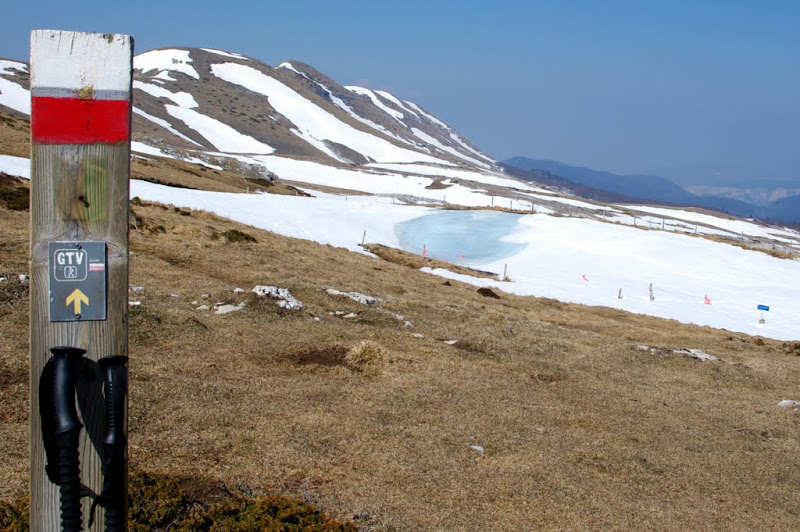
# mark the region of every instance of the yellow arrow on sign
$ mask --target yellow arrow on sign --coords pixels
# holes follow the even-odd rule
[[[89,304],[89,298],[79,289],[75,289],[66,299],[66,307],[74,303],[74,314],[81,314],[81,304],[82,303],[88,306]]]

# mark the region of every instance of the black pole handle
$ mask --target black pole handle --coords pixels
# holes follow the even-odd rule
[[[77,414],[75,403],[75,391],[79,367],[85,350],[73,347],[61,346],[50,348],[53,356],[45,366],[40,384],[40,411],[42,422],[42,433],[48,462],[46,471],[50,480],[60,487],[60,503],[62,532],[79,532],[83,529],[81,500],[79,450],[79,435],[83,426]]]
[[[127,387],[127,356],[115,355],[101,358],[97,361],[103,371],[106,430],[103,442],[103,469],[104,479],[103,490],[92,505],[91,515],[93,520],[94,508],[98,504],[105,508],[105,516],[104,523],[106,532],[125,532],[127,525],[127,493],[126,486],[127,464],[127,439],[125,431]]]

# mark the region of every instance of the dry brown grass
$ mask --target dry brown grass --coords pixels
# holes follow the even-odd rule
[[[30,157],[30,151],[29,120],[23,117],[8,115],[10,114],[0,113],[0,139],[2,139],[2,153],[20,157]]]
[[[258,496],[276,492],[300,497],[339,517],[352,518],[365,529],[388,530],[674,529],[792,530],[800,518],[800,411],[775,406],[782,399],[799,399],[800,346],[597,307],[586,307],[498,292],[500,299],[481,296],[474,287],[424,274],[406,266],[244,226],[204,213],[139,202],[133,205],[130,257],[132,298],[142,303],[130,310],[130,457],[133,468],[191,478]],[[28,212],[0,208],[0,273],[12,280],[0,284],[0,499],[10,501],[26,493],[28,472],[28,288],[13,279],[28,270]],[[379,373],[368,379],[347,362],[348,350],[366,340],[380,345],[387,353]],[[252,293],[233,293],[234,288],[250,289],[258,283],[285,287],[306,307],[292,312]],[[383,304],[369,306],[325,293],[327,287],[383,298]],[[698,348],[718,357],[720,362],[699,362],[671,352],[678,348]],[[218,303],[246,303],[242,310],[222,315],[197,307]],[[254,237],[252,242],[219,237],[237,231]],[[401,314],[415,326],[409,328],[392,314]]]
[[[387,355],[384,348],[377,342],[370,340],[362,340],[348,350],[345,356],[346,362],[357,371],[367,374],[374,375],[380,373],[387,360]]]
[[[747,250],[761,252],[776,258],[792,260],[800,259],[800,253],[796,252],[791,252],[787,250],[777,249],[777,247],[771,247],[767,244],[757,245],[752,245],[735,238],[727,237],[719,235],[702,235],[702,237],[713,241],[727,244]]]
[[[222,192],[254,192],[259,191],[276,194],[294,195],[298,192],[296,188],[281,182],[271,182],[256,175],[244,175],[238,172],[235,166],[230,169],[219,170],[179,160],[147,155],[134,157],[131,163],[131,178],[138,179],[178,187],[208,190]],[[213,164],[219,161],[209,161]]]

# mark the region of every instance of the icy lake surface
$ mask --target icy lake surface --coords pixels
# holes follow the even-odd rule
[[[395,229],[401,248],[409,252],[422,253],[424,248],[427,257],[444,260],[455,263],[472,264],[492,262],[517,254],[525,248],[526,244],[507,241],[503,239],[517,231],[521,215],[502,212],[486,211],[463,211],[445,210],[396,224]]]

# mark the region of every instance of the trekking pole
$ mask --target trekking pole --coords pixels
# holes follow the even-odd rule
[[[39,389],[42,423],[42,433],[47,459],[46,472],[49,480],[60,487],[60,512],[62,532],[79,532],[83,530],[81,499],[79,450],[80,431],[83,426],[78,417],[75,402],[75,393],[78,370],[85,350],[73,347],[54,347],[49,350],[54,354],[44,367]]]
[[[127,438],[125,433],[127,382],[127,356],[116,355],[101,358],[97,361],[103,371],[104,391],[104,404],[106,428],[103,444],[102,468],[104,479],[102,492],[93,502],[90,512],[90,528],[94,518],[94,509],[99,504],[105,508],[104,528],[105,532],[125,532],[127,522],[127,491],[126,487],[127,463]]]

